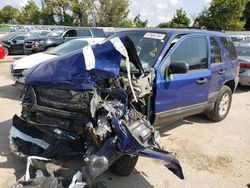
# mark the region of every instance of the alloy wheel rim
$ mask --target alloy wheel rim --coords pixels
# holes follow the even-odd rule
[[[220,116],[224,116],[227,112],[230,104],[230,97],[228,93],[226,93],[222,96],[219,106],[219,112]]]

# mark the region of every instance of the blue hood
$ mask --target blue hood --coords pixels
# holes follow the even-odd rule
[[[108,40],[103,43],[91,46],[94,56],[95,61],[95,65],[92,69],[88,70],[86,66],[86,58],[83,54],[83,50],[81,49],[78,50],[59,57],[52,60],[48,60],[42,63],[24,71],[23,74],[25,78],[27,84],[35,86],[40,86],[51,87],[61,89],[70,89],[74,90],[91,89],[93,88],[97,81],[110,78],[118,75],[119,73],[121,59],[121,55],[115,48],[111,42]],[[119,38],[124,44],[125,37]]]

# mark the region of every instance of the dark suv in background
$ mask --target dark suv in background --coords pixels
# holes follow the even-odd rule
[[[22,54],[24,53],[24,49],[23,48],[25,39],[27,39],[31,37],[36,37],[36,38],[40,37],[40,35],[32,33],[18,32],[13,32],[15,33],[10,33],[0,38],[0,40],[4,49],[5,53],[6,56],[10,54],[10,55],[15,54]]]
[[[105,37],[105,33],[104,33],[103,29],[99,28],[59,28],[53,30],[45,36],[41,37],[35,37],[25,40],[24,48],[24,52],[26,55],[39,52],[45,51],[49,48],[57,46],[62,43],[71,39],[79,37]]]

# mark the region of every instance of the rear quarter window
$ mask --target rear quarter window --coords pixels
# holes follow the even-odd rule
[[[92,36],[90,30],[88,29],[78,29],[77,31],[77,35],[80,36]]]
[[[237,55],[233,42],[229,39],[231,38],[225,37],[220,37],[220,39],[223,45],[227,52],[228,56],[230,60],[235,60],[237,59]]]
[[[92,32],[94,37],[105,37],[105,33],[104,33],[103,29],[91,29],[91,33]]]

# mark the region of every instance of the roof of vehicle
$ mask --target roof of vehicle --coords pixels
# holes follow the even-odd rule
[[[103,37],[85,37],[83,38],[79,38],[73,39],[71,40],[80,41],[78,40],[83,41],[91,41],[95,40],[98,41],[106,39]]]
[[[230,36],[227,34],[222,32],[216,31],[211,31],[204,29],[194,29],[182,28],[184,29],[178,28],[179,29],[173,28],[161,28],[157,29],[138,29],[124,30],[117,33],[124,32],[134,32],[138,31],[151,32],[157,32],[176,35],[180,34],[184,34],[201,33],[210,35],[223,36]]]

